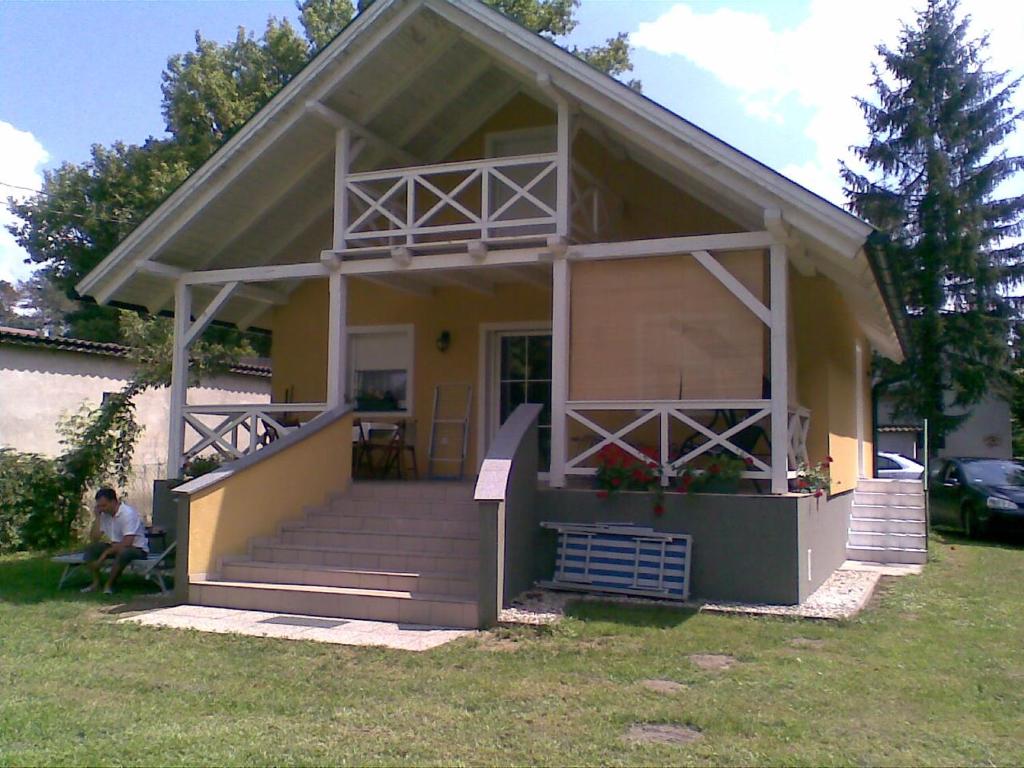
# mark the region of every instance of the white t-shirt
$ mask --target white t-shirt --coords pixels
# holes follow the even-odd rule
[[[130,535],[135,536],[131,545],[148,552],[148,543],[145,533],[145,525],[136,510],[127,504],[121,503],[115,516],[101,515],[101,528],[103,533],[110,542],[115,543],[122,541],[124,537]]]

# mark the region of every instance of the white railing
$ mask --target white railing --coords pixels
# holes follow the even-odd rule
[[[262,449],[291,430],[302,426],[297,417],[301,414],[318,414],[328,409],[325,403],[265,403],[251,404],[187,405],[184,410],[185,449],[183,460],[187,462],[206,451],[213,451],[222,459],[231,461]],[[194,442],[189,446],[190,433]]]
[[[581,441],[589,444],[576,454],[571,450],[566,465],[566,475],[594,475],[598,469],[585,465],[606,447],[614,445],[641,461],[647,460],[642,446],[630,441],[630,436],[642,428],[658,426],[655,441],[662,471],[662,482],[665,486],[687,465],[708,452],[728,453],[747,461],[751,468],[741,475],[746,479],[769,480],[772,475],[770,441],[771,401],[766,399],[748,400],[608,401],[569,401],[566,405],[566,416],[589,430]],[[787,477],[795,477],[798,464],[807,460],[806,442],[810,419],[810,410],[793,405],[790,409]],[[628,416],[624,424],[619,418],[620,426],[606,427],[598,423],[599,415],[616,412]],[[673,442],[673,432],[682,437]],[[747,447],[737,445],[741,437]]]
[[[347,247],[412,245],[440,240],[487,240],[508,236],[554,234],[557,221],[555,196],[558,155],[551,153],[498,158],[350,174],[345,181],[349,217],[343,229]]]
[[[571,237],[574,242],[589,243],[610,241],[617,238],[619,234],[621,215],[621,200],[614,191],[582,165],[576,164],[571,175],[570,214]]]

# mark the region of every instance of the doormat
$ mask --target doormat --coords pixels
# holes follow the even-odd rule
[[[328,629],[332,629],[350,623],[345,620],[324,619],[298,616],[277,616],[271,618],[262,620],[257,623]]]

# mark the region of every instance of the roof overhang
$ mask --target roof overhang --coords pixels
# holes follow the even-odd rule
[[[363,146],[361,163],[404,165],[411,159],[436,163],[447,147],[438,136],[469,134],[517,92],[539,100],[566,99],[585,124],[628,149],[631,155],[686,191],[724,211],[739,224],[759,230],[770,220],[790,244],[798,269],[824,274],[838,283],[876,349],[890,357],[902,357],[898,326],[864,245],[873,229],[867,224],[476,0],[378,0],[362,13],[77,285],[78,292],[102,303],[120,302],[162,311],[171,303],[176,276],[185,271],[289,262],[299,252],[311,259],[330,243],[335,128],[318,113],[319,104],[350,121]],[[249,325],[276,303],[287,300],[288,283],[275,290],[241,292],[223,309],[222,318]]]

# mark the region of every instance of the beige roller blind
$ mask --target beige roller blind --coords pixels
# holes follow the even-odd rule
[[[574,263],[572,267],[571,302],[570,397],[574,400],[748,399],[761,397],[764,371],[764,324],[729,291],[689,255]],[[760,252],[724,254],[720,262],[755,295],[764,300],[766,284],[764,255]]]

